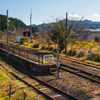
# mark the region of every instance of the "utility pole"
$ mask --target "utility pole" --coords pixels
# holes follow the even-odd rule
[[[57,79],[59,79],[59,68],[58,70],[59,64],[59,37],[57,37]]]
[[[8,9],[7,11],[7,59],[9,59],[9,38],[8,25]]]
[[[32,33],[32,28],[31,24],[32,20],[32,10],[31,8],[30,20],[30,41],[32,41],[31,37]]]
[[[65,55],[67,52],[67,11],[66,13],[66,24],[65,35]]]

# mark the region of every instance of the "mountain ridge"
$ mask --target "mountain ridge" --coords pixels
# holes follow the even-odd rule
[[[88,29],[92,28],[97,29],[95,28],[100,28],[100,22],[98,21],[94,21],[86,19],[81,22],[85,23],[86,23],[86,24],[84,28],[84,29]],[[52,23],[47,23],[45,24],[43,23],[38,25],[34,24],[32,25],[39,27],[44,27],[44,25],[50,25]],[[68,27],[69,25],[71,22],[72,21],[68,19]],[[65,21],[67,19],[62,19]],[[78,20],[75,22],[80,22]]]

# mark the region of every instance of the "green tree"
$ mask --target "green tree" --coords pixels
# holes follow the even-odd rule
[[[10,18],[9,17],[10,21],[9,27],[13,30],[14,30],[18,27],[26,28],[26,25],[20,20],[16,18]],[[3,30],[7,28],[7,17],[4,15],[0,15],[0,30]]]
[[[32,33],[37,32],[39,32],[39,30],[37,26],[33,26],[35,27],[32,27]]]
[[[57,37],[62,37],[63,41],[58,43],[60,44],[60,51],[64,49],[65,47],[65,25],[64,21],[56,19],[56,22],[51,23],[54,24],[48,27],[50,30],[48,33],[50,36],[52,40],[56,45],[57,43]],[[74,24],[70,24],[69,29],[68,27],[67,38],[68,36],[67,40],[68,38],[67,43],[68,43],[70,39],[72,29],[73,29]]]

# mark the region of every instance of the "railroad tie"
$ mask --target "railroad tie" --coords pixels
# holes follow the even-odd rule
[[[45,91],[43,90],[48,90],[50,88],[42,88],[38,90]]]
[[[25,75],[20,78],[27,78],[29,76]]]
[[[75,71],[75,73],[80,73],[80,70],[76,70],[78,71]]]
[[[54,98],[61,97],[63,95],[58,94],[56,95],[51,96]]]

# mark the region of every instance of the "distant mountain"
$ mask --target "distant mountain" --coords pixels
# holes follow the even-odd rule
[[[88,29],[92,28],[97,29],[95,28],[100,28],[100,22],[97,22],[89,20],[84,20],[80,23],[82,24],[78,24],[81,25],[79,26],[84,28],[82,29]],[[50,26],[53,24],[51,23],[46,23],[48,24],[43,23],[38,25],[37,26],[37,27],[41,27],[42,28],[46,31],[47,31],[47,28],[45,27]],[[68,19],[68,28],[71,23],[71,20]],[[74,27],[75,27],[77,23],[79,23],[79,21],[77,21],[79,20],[75,21]],[[66,21],[66,19],[65,19],[62,21]],[[74,28],[72,29],[74,30]],[[83,26],[84,26],[85,27],[83,27]]]
[[[17,30],[15,29],[19,27],[26,28],[27,27],[25,23],[20,20],[19,19],[10,17],[9,20],[10,20],[9,25],[10,30]],[[7,28],[7,17],[5,15],[1,15],[0,13],[0,30],[8,29]]]
[[[32,27],[38,26],[36,24],[32,24]]]
[[[85,28],[87,29],[92,28],[97,29],[95,28],[100,28],[100,22],[99,21],[95,22],[97,21],[85,20],[82,22],[86,22]]]

